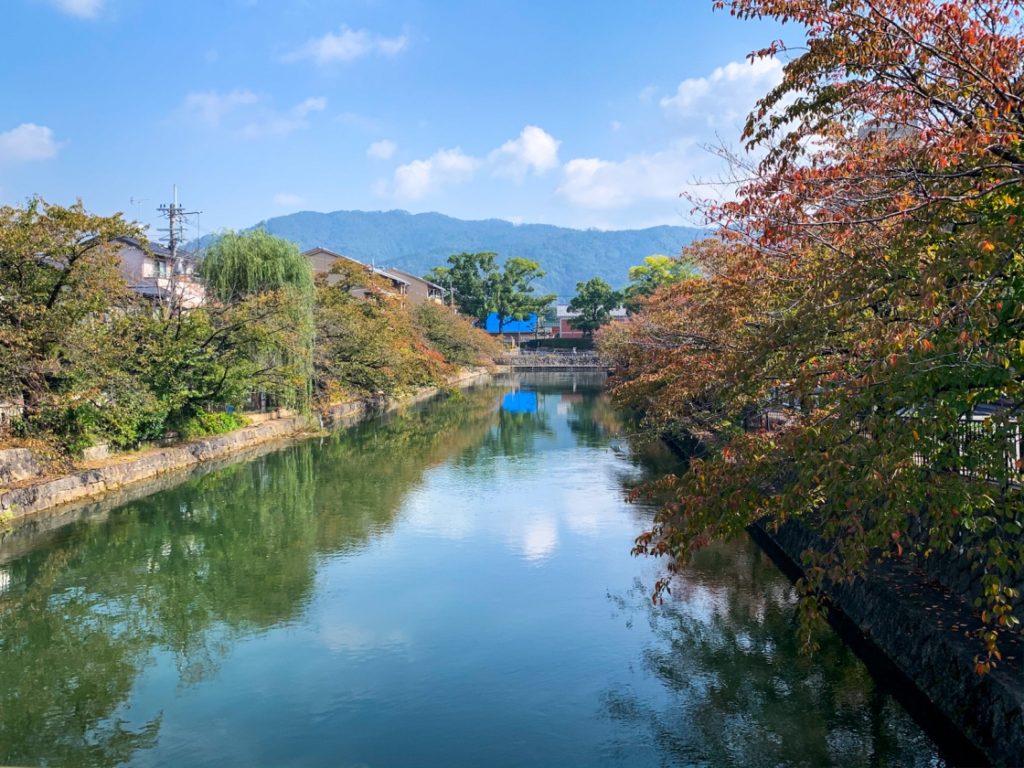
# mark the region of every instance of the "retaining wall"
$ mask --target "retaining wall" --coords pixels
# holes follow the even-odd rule
[[[928,574],[906,563],[891,561],[872,567],[866,576],[850,584],[832,584],[826,590],[830,610],[840,613],[840,619],[883,655],[886,661],[919,691],[948,723],[934,723],[933,734],[951,726],[960,729],[970,743],[996,765],[1023,766],[1024,760],[1024,638],[1007,634],[1000,643],[1005,659],[994,671],[982,676],[975,671],[975,656],[981,649],[980,640],[969,635],[981,626],[975,611],[964,597],[950,591]],[[776,530],[762,522],[752,526],[751,533],[775,558],[784,557],[784,570],[801,573],[801,554],[810,546],[820,547],[824,543],[797,521],[788,521]]]
[[[452,377],[444,388],[427,387],[400,398],[371,398],[336,404],[325,409],[319,418],[293,414],[265,420],[232,432],[200,439],[176,446],[149,450],[140,454],[116,456],[98,466],[82,469],[57,477],[26,480],[26,472],[35,464],[23,449],[11,449],[9,475],[21,481],[8,488],[0,487],[0,525],[19,526],[42,513],[89,501],[131,485],[219,460],[261,445],[318,429],[322,426],[338,427],[426,400],[449,388],[469,386],[486,380],[490,374],[484,369],[471,369]]]

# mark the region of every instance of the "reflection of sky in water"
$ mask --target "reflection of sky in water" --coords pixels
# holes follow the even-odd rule
[[[306,443],[162,494],[56,538],[50,547],[0,568],[0,611],[32,584],[42,591],[0,621],[0,763],[77,765],[474,766],[912,766],[940,765],[931,744],[892,700],[879,693],[852,654],[832,639],[815,660],[796,653],[791,585],[754,547],[744,543],[705,551],[683,574],[666,606],[654,608],[649,599],[658,564],[628,554],[648,512],[624,502],[623,482],[639,473],[606,405],[583,386],[558,388],[550,378],[532,387],[490,389],[318,443]],[[73,680],[93,686],[89,706],[74,706]]]

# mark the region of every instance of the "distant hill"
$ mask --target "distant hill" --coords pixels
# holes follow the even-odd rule
[[[702,230],[684,227],[662,226],[639,230],[608,231],[572,229],[540,224],[515,224],[502,220],[465,221],[434,213],[412,214],[405,211],[395,210],[384,212],[340,211],[329,213],[303,212],[269,219],[256,225],[273,234],[295,242],[303,249],[320,246],[381,267],[390,266],[421,275],[434,266],[443,265],[450,254],[460,252],[494,251],[503,259],[514,255],[538,260],[547,274],[540,287],[567,299],[574,295],[576,283],[598,275],[617,288],[626,284],[628,268],[652,253],[677,254],[682,246],[701,236]]]

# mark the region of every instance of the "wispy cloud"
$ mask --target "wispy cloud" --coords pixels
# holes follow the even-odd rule
[[[196,92],[187,95],[182,108],[184,112],[194,116],[204,123],[212,127],[218,127],[226,116],[244,106],[256,104],[260,99],[253,91],[237,89],[227,93],[220,93],[216,91]]]
[[[285,113],[278,113],[269,110],[259,118],[251,121],[245,125],[242,131],[243,135],[248,138],[258,138],[268,136],[284,136],[309,126],[309,117],[311,113],[325,111],[328,101],[323,97],[310,97],[297,104]]]
[[[753,107],[757,99],[781,81],[783,64],[777,59],[755,59],[753,63],[732,61],[713,70],[708,76],[686,79],[680,82],[674,95],[661,98],[659,103],[666,116],[678,120],[703,122],[710,126],[729,126],[744,118]]]
[[[313,38],[284,56],[283,60],[287,62],[310,60],[321,66],[337,62],[347,62],[375,54],[386,56],[394,56],[403,50],[408,44],[408,38],[404,35],[393,37],[384,37],[363,29],[356,30],[343,25],[337,33],[329,32],[320,37]]]
[[[367,156],[377,159],[386,160],[391,158],[397,149],[395,142],[385,139],[371,143],[366,152]]]
[[[67,14],[82,18],[90,19],[97,18],[103,9],[106,0],[50,0],[51,4],[59,10]]]
[[[0,134],[0,164],[8,165],[52,158],[56,156],[62,144],[56,141],[52,130],[48,127],[30,123],[24,123],[14,128]]]
[[[302,206],[305,202],[304,198],[299,195],[291,193],[282,192],[274,195],[273,200],[274,205],[283,208],[296,208]]]
[[[259,138],[269,136],[283,136],[308,127],[311,114],[324,111],[328,105],[325,97],[309,97],[283,112],[275,110],[265,97],[246,89],[237,89],[226,93],[212,91],[191,93],[187,95],[181,108],[182,112],[211,128],[218,128],[226,123],[247,138]]]

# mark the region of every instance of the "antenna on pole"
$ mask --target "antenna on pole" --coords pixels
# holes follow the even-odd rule
[[[145,199],[136,198],[132,195],[129,199],[129,206],[134,205],[136,208],[136,216],[135,220],[136,222],[140,221],[141,217],[141,203],[145,202]]]

